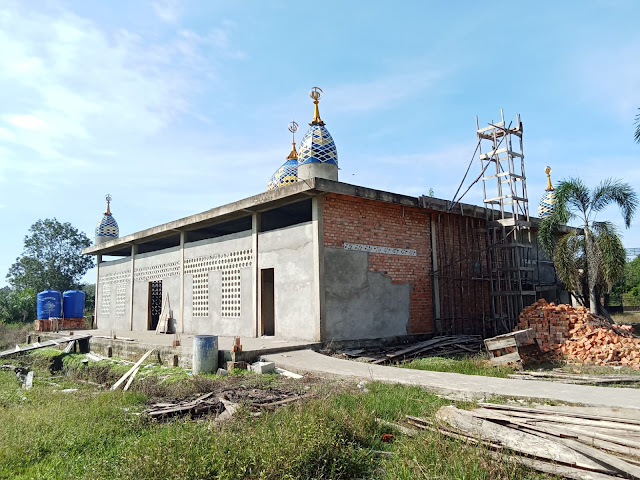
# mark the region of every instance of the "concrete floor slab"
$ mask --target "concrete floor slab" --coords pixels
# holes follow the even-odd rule
[[[461,399],[484,399],[496,396],[539,399],[598,406],[617,407],[640,409],[640,389],[602,387],[566,384],[542,381],[510,379],[407,369],[388,366],[374,365],[330,357],[310,350],[299,350],[287,352],[263,355],[261,359],[274,362],[279,367],[299,373],[309,372],[347,379],[354,379],[420,386],[435,393],[454,396]]]

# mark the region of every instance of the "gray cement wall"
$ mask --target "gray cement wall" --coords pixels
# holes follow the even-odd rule
[[[334,248],[324,248],[324,269],[326,320],[326,341],[339,340],[376,338],[406,335],[409,321],[410,294],[411,284],[393,284],[390,278],[380,273],[370,271],[368,267],[368,253]]]
[[[252,239],[250,230],[216,238],[187,243],[184,250],[185,266],[184,332],[190,334],[208,334],[250,336],[254,336],[254,315],[252,305],[253,288],[252,283],[252,265],[255,257],[252,251]],[[211,257],[215,263],[208,272],[208,316],[196,315],[193,309],[194,285],[194,273],[187,273],[186,263],[191,259],[200,259],[204,257]],[[232,288],[240,288],[239,316],[223,316],[222,302],[227,301],[222,298],[223,280],[223,272],[227,272],[233,269],[240,269],[240,285]],[[234,259],[248,259],[239,264],[236,260],[231,261],[230,254],[235,254]],[[247,252],[240,256],[238,252]]]
[[[315,321],[315,313],[317,308],[314,290],[317,281],[314,277],[313,228],[311,222],[262,233],[258,237],[259,269],[274,268],[274,300],[275,322],[275,336],[292,339],[314,340],[316,328]]]

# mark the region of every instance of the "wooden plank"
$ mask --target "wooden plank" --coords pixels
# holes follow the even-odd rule
[[[474,418],[470,412],[458,409],[452,406],[446,406],[440,408],[436,414],[436,419],[443,421],[455,428],[482,440],[499,444],[515,452],[554,462],[583,468],[604,473],[612,473],[612,469],[601,465],[585,455],[576,451],[565,445],[547,438],[543,439],[536,435],[500,425],[481,418]]]
[[[492,364],[497,365],[501,365],[521,361],[521,358],[518,351],[496,357],[491,357]]]
[[[529,414],[529,417],[540,420],[548,420],[557,422],[572,423],[579,425],[584,425],[597,427],[618,428],[624,428],[626,425],[628,430],[640,432],[640,421],[631,419],[602,416],[594,416],[587,414],[581,414],[577,412],[555,412],[551,409],[547,409],[543,412],[532,408],[486,403],[480,402],[478,405],[485,408],[510,411],[513,415],[520,414]],[[580,420],[587,421],[589,423],[574,423]]]
[[[128,390],[140,368],[141,367],[136,367],[131,374],[128,379],[123,389],[123,391],[127,391]]]
[[[497,339],[488,339],[484,340],[485,346],[487,350],[492,351],[504,348],[515,347],[518,345],[514,337],[507,337],[509,338]]]
[[[42,348],[56,346],[60,344],[91,338],[91,335],[73,335],[75,336],[61,337],[54,340],[50,340],[42,342],[37,342],[21,347],[17,345],[16,347],[0,352],[0,358],[18,353],[30,351]]]
[[[499,461],[508,461],[519,464],[531,469],[557,476],[573,480],[618,480],[621,477],[609,475],[602,473],[587,471],[568,466],[555,464],[535,459],[519,456],[507,456],[494,452],[490,451],[487,453]]]
[[[115,390],[132,374],[135,369],[139,367],[142,363],[154,350],[155,349],[150,349],[152,350],[147,351],[131,368],[128,372],[123,375],[111,388],[111,390]]]

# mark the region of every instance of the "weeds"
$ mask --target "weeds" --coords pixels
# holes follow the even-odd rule
[[[515,369],[509,365],[494,367],[487,358],[486,354],[482,354],[471,355],[465,355],[450,357],[429,357],[418,359],[397,366],[404,368],[444,372],[458,373],[462,374],[488,376],[505,378],[510,374],[514,373]]]

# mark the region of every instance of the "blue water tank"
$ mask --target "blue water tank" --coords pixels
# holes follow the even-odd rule
[[[63,308],[64,318],[81,318],[84,316],[85,302],[85,292],[78,290],[71,290],[63,292]]]
[[[37,319],[47,319],[51,317],[61,317],[61,295],[59,291],[51,290],[45,290],[37,293]]]

